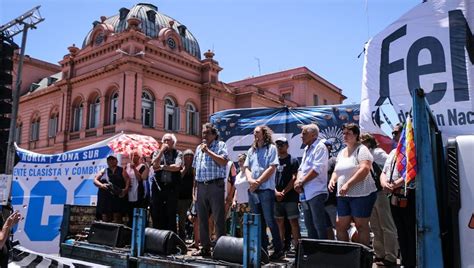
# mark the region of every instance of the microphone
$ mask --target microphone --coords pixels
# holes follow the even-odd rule
[[[206,144],[206,139],[203,139],[201,145],[201,151],[204,152],[204,149],[203,149]]]

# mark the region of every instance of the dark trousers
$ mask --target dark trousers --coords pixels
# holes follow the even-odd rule
[[[198,183],[197,188],[197,211],[199,223],[199,231],[201,244],[203,248],[209,249],[211,244],[209,230],[209,214],[211,213],[215,224],[216,238],[217,239],[221,236],[225,235],[225,205],[224,198],[225,184],[224,179],[218,179],[209,183]]]
[[[180,238],[184,241],[186,241],[186,229],[187,213],[189,209],[192,202],[192,199],[179,199],[178,202],[178,230],[178,234]]]
[[[328,194],[324,193],[316,196],[311,199],[302,202],[305,224],[308,231],[308,238],[315,239],[327,239],[327,227],[325,205],[324,205],[328,197]]]
[[[164,230],[168,230],[172,231],[176,233],[177,229],[177,223],[176,218],[178,198],[178,193],[173,186],[160,185],[161,191],[157,191],[152,194],[151,212],[153,224],[153,228]]]
[[[398,207],[391,205],[391,210],[394,222],[397,228],[398,240],[402,258],[401,263],[404,267],[415,267],[416,265],[416,203],[415,190],[410,190],[407,195],[408,203],[407,207],[403,208]]]
[[[277,224],[274,215],[275,197],[274,190],[267,189],[263,190],[256,190],[252,193],[249,192],[249,202],[251,214],[252,213],[261,215],[262,223],[262,249],[267,250],[269,244],[268,237],[266,233],[266,228],[269,227],[272,235],[272,243],[274,247],[275,252],[280,252],[283,248],[282,242]]]

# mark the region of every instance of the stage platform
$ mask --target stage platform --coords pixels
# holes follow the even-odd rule
[[[191,256],[197,249],[189,249],[185,255],[160,255],[145,253],[144,256],[136,257],[131,257],[129,248],[118,248],[101,245],[91,244],[87,242],[76,241],[61,244],[61,256],[73,259],[114,267],[202,267],[243,267],[239,264],[226,262],[209,258]],[[294,255],[287,254],[289,258],[283,260],[262,265],[262,267],[294,267]]]

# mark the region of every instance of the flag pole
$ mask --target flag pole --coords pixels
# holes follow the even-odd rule
[[[414,138],[416,146],[416,154],[418,166],[417,178],[415,179],[416,187],[416,208],[417,230],[417,263],[418,267],[443,267],[443,256],[441,246],[441,238],[439,222],[438,203],[437,194],[435,184],[435,168],[432,156],[435,153],[432,142],[435,134],[433,129],[429,106],[425,98],[425,95],[422,89],[417,89],[412,92],[413,100],[413,126],[415,133]]]

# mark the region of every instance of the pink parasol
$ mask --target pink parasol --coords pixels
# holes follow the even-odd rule
[[[148,156],[152,155],[152,153],[160,148],[159,144],[153,137],[135,134],[123,134],[109,142],[108,145],[116,154],[123,154],[131,156],[133,153],[137,153],[140,156]]]

